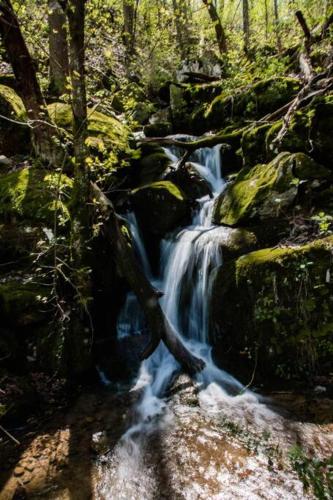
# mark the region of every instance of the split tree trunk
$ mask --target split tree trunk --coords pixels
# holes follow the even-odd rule
[[[92,193],[94,200],[96,200],[103,215],[107,222],[104,224],[104,232],[105,236],[110,242],[116,262],[122,274],[127,281],[131,289],[136,295],[145,315],[151,336],[150,342],[142,354],[142,358],[145,359],[151,355],[158,346],[162,339],[166,346],[185,371],[190,374],[194,374],[202,370],[205,365],[204,361],[194,356],[184,345],[164,314],[160,305],[159,300],[160,295],[150,283],[140,266],[133,250],[132,243],[129,239],[122,221],[116,213],[112,204],[105,196],[95,184],[92,184]]]
[[[227,53],[227,42],[225,33],[220,17],[212,0],[203,0],[203,3],[206,5],[209,15],[214,26],[217,44],[218,44],[220,55]]]
[[[56,127],[51,123],[37,78],[36,73],[35,66],[24,39],[19,25],[17,17],[12,7],[10,0],[0,0],[0,32],[2,40],[12,66],[15,77],[17,81],[18,90],[26,109],[28,118],[32,128],[32,136],[34,148],[37,156],[46,162],[56,165],[60,164],[63,158],[63,152],[56,143],[55,138],[59,137]]]
[[[68,46],[67,40],[66,17],[64,12],[58,0],[48,0],[48,15],[49,37],[49,90],[51,94],[58,97],[66,93],[67,91],[66,86],[69,73]]]

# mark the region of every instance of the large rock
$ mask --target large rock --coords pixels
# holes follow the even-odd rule
[[[205,112],[204,117],[207,129],[216,129],[224,127],[229,123],[244,123],[245,120],[260,118],[276,110],[291,100],[297,93],[300,87],[299,81],[293,78],[277,77],[259,81],[242,89],[238,89],[235,93],[223,92],[214,99],[209,107]]]
[[[114,116],[108,115],[88,107],[88,133],[87,144],[93,153],[100,156],[103,161],[104,168],[113,169],[119,167],[122,158],[129,157],[133,153],[130,148],[130,129]],[[60,127],[71,132],[73,119],[71,105],[58,102],[48,105],[48,111],[52,120]]]
[[[325,97],[318,97],[311,102],[308,106],[296,112],[290,122],[287,132],[280,143],[274,142],[282,126],[282,122],[280,121],[273,125],[268,131],[266,135],[266,146],[272,155],[279,151],[286,150],[293,152],[304,152],[308,154],[318,162],[333,170],[333,143],[332,139],[333,133],[333,94]]]
[[[331,174],[327,169],[317,164],[310,158],[302,153],[292,154],[285,152],[279,154],[270,164],[260,164],[252,168],[243,168],[239,173],[234,181],[228,185],[224,192],[218,198],[214,211],[214,223],[232,226],[257,223],[262,220],[277,219],[281,214],[285,215],[294,204],[298,193],[298,188],[301,180],[309,180],[326,178]]]
[[[329,373],[333,368],[332,360],[333,338],[333,236],[301,246],[264,249],[249,253],[233,261],[225,263],[218,271],[213,285],[211,311],[217,349],[224,361],[233,365],[234,371],[243,367],[248,368],[247,377],[256,369],[255,375],[265,377],[269,375],[287,379],[296,376],[306,377],[315,371]]]
[[[132,191],[132,202],[141,225],[147,231],[155,235],[163,236],[177,227],[185,223],[189,220],[190,212],[189,204],[185,195],[176,185],[169,181],[161,181],[152,183]]]
[[[61,224],[66,223],[69,219],[68,201],[72,186],[72,181],[66,175],[32,167],[25,167],[10,173],[0,175],[0,219],[7,221],[14,221],[19,220],[40,222],[53,228],[55,212]]]
[[[168,172],[165,177],[165,180],[170,180],[180,188],[185,194],[189,199],[195,200],[211,194],[211,189],[209,184],[198,172],[193,164],[187,163],[181,168],[173,169]]]
[[[8,156],[25,154],[29,152],[31,148],[31,143],[30,130],[26,123],[26,111],[21,99],[13,89],[4,85],[0,85],[0,113],[4,118],[0,118],[0,154]],[[22,125],[18,123],[22,121]]]

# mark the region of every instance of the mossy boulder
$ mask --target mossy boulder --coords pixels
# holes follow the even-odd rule
[[[17,328],[25,327],[34,325],[45,319],[45,301],[47,297],[47,288],[34,283],[32,279],[27,280],[21,279],[11,279],[4,282],[0,282],[0,313],[2,320],[2,325],[13,326]]]
[[[93,153],[99,153],[108,162],[106,166],[113,167],[118,167],[122,158],[131,155],[130,142],[131,137],[129,128],[114,116],[107,115],[92,108],[88,108],[88,133],[87,144],[91,149]],[[72,107],[68,104],[58,102],[48,105],[48,111],[52,120],[60,127],[65,129],[71,131],[73,117],[71,108]]]
[[[327,169],[317,164],[310,158],[303,153],[291,154],[287,152],[282,152],[269,164],[260,164],[250,168],[243,168],[232,183],[231,182],[217,200],[214,211],[214,223],[234,226],[248,224],[253,224],[261,220],[277,219],[281,214],[285,214],[294,205],[298,192],[298,188],[301,180],[319,178],[327,178],[330,174]]]
[[[333,95],[329,95],[324,97],[317,97],[306,107],[297,111],[292,118],[289,125],[286,133],[281,142],[276,142],[275,140],[282,126],[281,120],[271,126],[267,132],[265,142],[270,155],[276,154],[278,151],[287,150],[291,152],[305,152],[317,161],[331,170],[333,170]]]
[[[265,163],[273,159],[274,153],[268,149],[266,141],[266,136],[271,127],[271,124],[264,124],[260,125],[253,125],[245,129],[242,135],[241,142],[241,151],[245,166],[249,167],[257,165],[259,163]]]
[[[165,152],[163,148],[153,145],[143,145],[140,150],[141,158],[134,163],[134,175],[136,175],[136,185],[145,185],[156,181],[161,180],[170,167],[171,163],[172,163],[169,157]]]
[[[249,253],[223,265],[217,272],[213,287],[211,309],[217,348],[220,355],[234,364],[234,368],[247,367],[247,377],[257,366],[256,377],[281,377],[285,379],[296,377],[306,378],[314,371],[328,373],[333,369],[332,357],[333,349],[333,237],[331,236],[301,246],[264,249]]]
[[[219,96],[215,98],[207,109],[204,115],[207,129],[217,129],[223,127],[232,122],[241,123],[248,119],[258,119],[276,110],[291,100],[297,93],[300,88],[300,84],[297,79],[286,77],[277,77],[259,81],[244,88],[239,89],[233,93],[223,91]]]
[[[8,120],[0,117],[0,154],[8,156],[19,154],[24,154],[29,152],[31,148],[31,143],[30,130],[26,123],[26,111],[22,101],[13,88],[0,84],[0,114],[9,119]],[[21,125],[16,122],[22,122],[22,125]]]
[[[144,230],[161,237],[173,230],[180,225],[186,223],[189,219],[190,212],[188,200],[183,192],[173,183],[169,181],[161,181],[152,183],[132,191],[132,202],[140,223]]]
[[[18,220],[31,221],[37,221],[53,227],[55,214],[56,212],[60,223],[64,224],[68,221],[69,217],[68,203],[71,191],[73,181],[66,176],[66,175],[33,167],[26,167],[7,174],[0,175],[0,218],[4,221],[14,221]]]
[[[171,134],[172,132],[172,126],[170,122],[165,121],[163,122],[150,123],[144,126],[144,133],[146,137],[163,137]]]

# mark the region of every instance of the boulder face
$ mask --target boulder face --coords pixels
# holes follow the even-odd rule
[[[200,175],[194,166],[190,163],[186,163],[182,168],[174,169],[169,171],[164,178],[166,180],[170,180],[180,188],[185,194],[189,199],[194,200],[199,199],[203,197],[211,194],[211,189],[209,183],[202,177]]]
[[[69,211],[67,205],[73,181],[65,175],[48,171],[34,167],[26,167],[0,176],[0,218],[3,220],[14,220],[37,221],[46,225],[53,227],[55,211],[62,219],[63,224],[69,219]],[[60,195],[57,200],[57,193]]]
[[[318,162],[333,171],[333,143],[332,139],[333,133],[333,95],[324,97],[318,97],[313,100],[310,105],[296,112],[291,120],[286,133],[280,143],[275,144],[274,141],[282,126],[282,122],[278,121],[267,131],[266,138],[266,147],[269,152],[269,155],[273,155],[280,151],[285,150],[292,152],[303,152],[308,154]]]
[[[249,253],[225,264],[218,271],[213,285],[211,309],[212,328],[215,333],[215,344],[218,352],[226,362],[230,362],[248,377],[257,364],[256,378],[271,376],[287,379],[297,376],[304,377],[314,372],[331,372],[333,368],[331,352],[333,348],[333,265],[332,261],[333,237],[331,236],[302,246],[279,248],[268,248]]]
[[[291,100],[297,93],[300,87],[298,80],[292,78],[278,77],[259,81],[256,83],[238,91],[233,94],[222,92],[219,96],[214,99],[209,107],[205,112],[204,117],[207,129],[217,129],[225,126],[229,123],[236,122],[236,123],[243,122],[248,119],[253,119],[262,117],[276,110]]]
[[[284,151],[268,164],[260,164],[251,168],[243,168],[232,183],[231,182],[217,200],[213,217],[215,223],[233,226],[256,223],[261,220],[277,219],[281,214],[285,215],[294,204],[298,193],[298,187],[301,180],[321,179],[329,176],[330,172],[325,168],[317,164],[303,153],[291,154]]]
[[[4,85],[0,85],[0,114],[9,119],[0,118],[0,154],[7,156],[12,156],[18,154],[24,154],[29,152],[31,148],[31,140],[29,127],[25,125],[26,119],[26,113],[25,108],[21,99],[13,89]],[[22,126],[21,124],[13,122],[22,122]]]
[[[170,181],[162,181],[152,183],[132,191],[132,202],[140,223],[143,229],[155,235],[162,237],[167,233],[175,229],[181,224],[185,224],[189,221],[190,211],[190,207],[187,199],[185,195],[175,184]]]
[[[130,148],[130,132],[128,127],[121,122],[114,116],[107,115],[92,108],[88,108],[88,136],[86,141],[87,145],[92,152],[103,160],[103,166],[111,170],[117,168],[121,165],[121,159],[126,156],[130,157],[133,152]],[[51,119],[60,127],[70,132],[72,128],[72,113],[71,106],[68,104],[57,102],[48,105],[48,111]]]

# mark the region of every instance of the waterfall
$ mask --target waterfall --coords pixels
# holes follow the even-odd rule
[[[213,381],[221,385],[226,391],[235,393],[242,390],[242,385],[230,375],[216,367],[212,361],[209,343],[209,300],[212,282],[213,270],[222,264],[222,257],[220,240],[221,228],[212,225],[212,213],[215,200],[225,185],[221,172],[220,145],[210,148],[203,148],[193,153],[190,160],[199,173],[211,185],[213,197],[206,196],[198,200],[198,208],[194,215],[191,225],[172,234],[161,243],[160,273],[158,277],[153,277],[149,265],[142,238],[134,214],[130,214],[127,218],[135,243],[137,251],[145,272],[154,285],[165,293],[161,299],[161,305],[170,322],[192,352],[205,360],[206,368],[197,377],[199,383],[206,386]],[[137,410],[142,425],[163,410],[164,404],[162,397],[173,376],[179,369],[178,363],[162,343],[151,357],[142,364],[135,388],[144,388],[143,396]],[[140,333],[144,327],[144,319],[138,303],[133,294],[129,293],[118,320],[118,337]],[[164,148],[172,162],[176,164],[182,152],[176,147]],[[192,136],[177,136],[183,140],[192,140]]]

